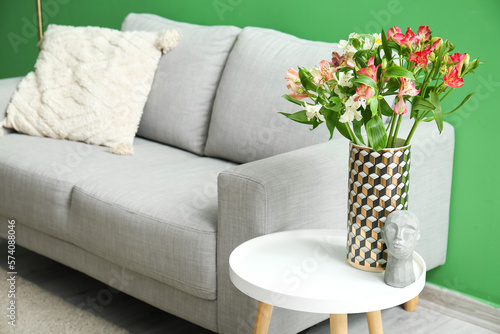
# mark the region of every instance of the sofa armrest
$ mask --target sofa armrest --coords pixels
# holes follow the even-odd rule
[[[313,146],[261,160],[233,167],[221,173],[218,179],[218,238],[217,242],[218,294],[219,309],[219,332],[224,333],[236,328],[238,333],[247,333],[253,326],[255,303],[237,291],[229,280],[228,258],[233,249],[245,241],[258,236],[284,230],[307,228],[330,228],[347,230],[348,159],[348,141],[340,137],[330,142]],[[454,128],[445,122],[443,132],[440,136],[434,123],[422,123],[413,137],[410,173],[409,209],[419,217],[422,236],[416,250],[424,257],[428,270],[444,263],[446,258],[454,143]],[[285,310],[276,310],[270,325],[290,329],[278,332],[297,332],[301,323],[306,325],[315,320],[312,315],[305,316]],[[401,134],[408,130],[402,127]]]
[[[258,236],[279,231],[295,229],[326,228],[346,229],[348,141],[341,137],[332,141],[230,168],[221,173],[218,178],[218,238],[217,242],[219,326],[218,331],[222,333],[251,333],[257,305],[254,301],[240,293],[230,282],[228,260],[233,249],[245,241]],[[275,333],[274,328],[280,328],[279,333],[299,332],[297,325],[306,328],[322,320],[325,316],[307,315],[275,308],[269,333]]]
[[[5,119],[6,115],[6,109],[10,102],[12,96],[16,90],[17,86],[23,77],[15,77],[13,78],[0,79],[0,124]],[[7,132],[11,132],[13,130],[4,128],[3,130]],[[0,134],[2,129],[0,125]]]

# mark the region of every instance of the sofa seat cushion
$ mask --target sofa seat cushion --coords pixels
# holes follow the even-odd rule
[[[93,151],[113,156],[105,152],[106,148],[77,142],[31,136],[15,133],[11,133],[0,138],[0,212],[10,219],[15,219],[17,223],[24,224],[38,231],[63,239],[67,238],[66,225],[72,190],[77,181],[88,175],[88,170],[78,168],[82,163],[84,158]]]
[[[296,149],[327,141],[330,133],[324,125],[312,132],[309,127],[287,119],[278,112],[295,113],[301,108],[285,100],[280,96],[288,93],[285,77],[288,69],[299,66],[307,68],[317,67],[321,60],[331,60],[332,51],[342,52],[336,44],[304,40],[275,30],[252,27],[246,27],[241,32],[230,54],[220,82],[214,104],[205,153],[209,156],[220,157],[225,159],[242,163],[264,158]]]
[[[237,36],[241,29],[233,26],[204,26],[174,21],[151,14],[138,14],[132,13],[127,16],[122,25],[122,31],[140,30],[153,31],[173,28],[177,30],[181,36],[178,44],[172,51],[164,55],[160,60],[151,91],[149,95],[139,127],[138,135],[147,138],[181,148],[202,155],[204,150],[213,103],[218,84],[229,53]]]
[[[68,223],[69,241],[109,261],[123,266],[197,297],[211,300],[216,299],[217,174],[232,164],[220,160],[200,157],[188,152],[138,138],[135,143],[135,156],[127,160],[94,161],[90,167],[96,171],[90,176],[76,183],[72,195]]]

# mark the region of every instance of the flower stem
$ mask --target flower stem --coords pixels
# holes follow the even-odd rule
[[[395,141],[396,141],[399,130],[402,120],[403,115],[401,113],[398,117],[397,125],[393,135],[392,140],[391,147],[395,147]]]
[[[360,144],[358,140],[357,137],[354,133],[349,125],[347,125],[347,128],[352,142],[357,145],[361,145]]]
[[[405,142],[404,146],[409,145],[411,141],[411,139],[421,120],[422,119],[416,118],[415,117],[415,121]]]
[[[391,118],[390,124],[389,137],[387,142],[389,147],[390,147],[391,141],[392,143],[392,138],[394,129],[396,116],[394,114]]]

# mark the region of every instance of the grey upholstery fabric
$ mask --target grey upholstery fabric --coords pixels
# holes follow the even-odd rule
[[[200,298],[215,299],[217,198],[216,179],[219,172],[232,164],[219,160],[201,157],[188,152],[139,138],[134,142],[135,154],[129,157],[113,155],[105,152],[105,148],[82,143],[35,137],[19,134],[9,134],[0,139],[2,147],[0,151],[0,212],[34,229],[71,242],[100,256],[107,260],[142,273]]]
[[[163,56],[160,60],[151,91],[147,101],[137,135],[181,148],[201,155],[204,149],[213,102],[218,83],[227,58],[240,29],[232,26],[203,26],[173,21],[152,14],[129,14],[123,23],[122,30],[157,30],[169,28],[174,28],[179,31],[181,38],[177,46],[171,51]]]
[[[207,158],[201,158],[192,154],[177,154],[173,151],[184,152],[177,149],[165,147],[164,152],[165,162],[148,154],[140,157],[141,153],[137,147],[135,155],[144,163],[127,162],[126,167],[113,166],[104,173],[94,175],[76,184],[72,197],[68,223],[69,241],[107,260],[143,274],[197,297],[212,300],[216,298],[216,240],[217,204],[216,181],[217,174],[229,165],[224,161]],[[177,160],[170,158],[177,156],[181,158]]]
[[[230,333],[230,326],[234,326],[235,318],[242,329],[237,333],[251,333],[253,323],[246,318],[249,311],[255,308],[255,302],[233,287],[228,276],[228,258],[233,249],[246,240],[269,233],[285,230],[308,228],[330,228],[346,230],[347,222],[347,206],[348,140],[341,139],[230,168],[219,175],[219,212],[217,248],[218,252],[218,302],[219,332]],[[454,129],[446,122],[442,135],[438,135],[436,125],[428,123],[420,126],[415,135],[412,146],[412,165],[410,169],[411,180],[409,193],[410,209],[419,217],[422,235],[416,250],[423,256],[429,269],[444,263],[446,253],[448,226],[442,221],[448,221],[454,144]],[[300,330],[302,323],[308,324],[318,319],[313,315],[296,314],[279,309],[279,316],[274,312],[269,333],[289,333]],[[400,130],[405,133],[409,127],[404,127]],[[233,307],[227,307],[230,302]]]
[[[280,97],[287,92],[285,77],[289,68],[318,66],[321,60],[331,60],[331,51],[339,50],[336,44],[308,41],[273,30],[251,27],[247,27],[241,32],[229,57],[218,89],[211,120],[205,155],[218,157],[241,163],[263,158],[326,141],[329,137],[329,132],[324,125],[311,132],[307,126],[289,120],[277,112],[293,113],[302,109]]]
[[[73,244],[32,229],[16,220],[16,243],[82,272],[110,286],[113,298],[118,293],[117,289],[163,310],[213,331],[217,331],[216,315],[217,309],[217,302],[198,298],[166,285],[139,272],[132,271],[116,264],[105,260]],[[103,307],[99,301],[102,293],[108,293],[104,291],[97,291],[92,302],[83,308],[89,308],[92,312],[96,311],[95,307]],[[0,230],[0,236],[5,238],[7,234],[6,224]],[[0,221],[8,221],[7,217],[0,216]]]
[[[89,149],[104,152],[105,148],[67,141],[38,137],[34,137],[22,134],[13,133],[3,136],[0,140],[0,212],[4,215],[17,220],[37,230],[63,239],[67,237],[66,230],[66,221],[68,214],[72,189],[78,180],[86,175],[86,171],[78,168]]]

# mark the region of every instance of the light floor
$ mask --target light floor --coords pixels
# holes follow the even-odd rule
[[[454,293],[427,285],[420,297],[419,304],[417,311],[412,313],[404,311],[403,307],[397,307],[382,311],[384,334],[485,334],[500,333],[500,309],[496,309]],[[81,273],[18,246],[15,257],[22,260],[17,267],[18,275],[55,295],[76,306],[84,304],[87,299],[95,296],[101,290],[107,286]],[[176,334],[180,333],[199,334],[209,334],[213,332],[204,329],[152,307],[123,293],[119,293],[114,295],[111,303],[95,314],[100,317],[132,333],[149,334]],[[365,314],[353,314],[348,317],[349,334],[368,333]],[[300,333],[301,334],[330,334],[328,320]],[[0,265],[6,269],[6,259],[1,258]],[[1,249],[6,249],[4,239],[0,241]]]

